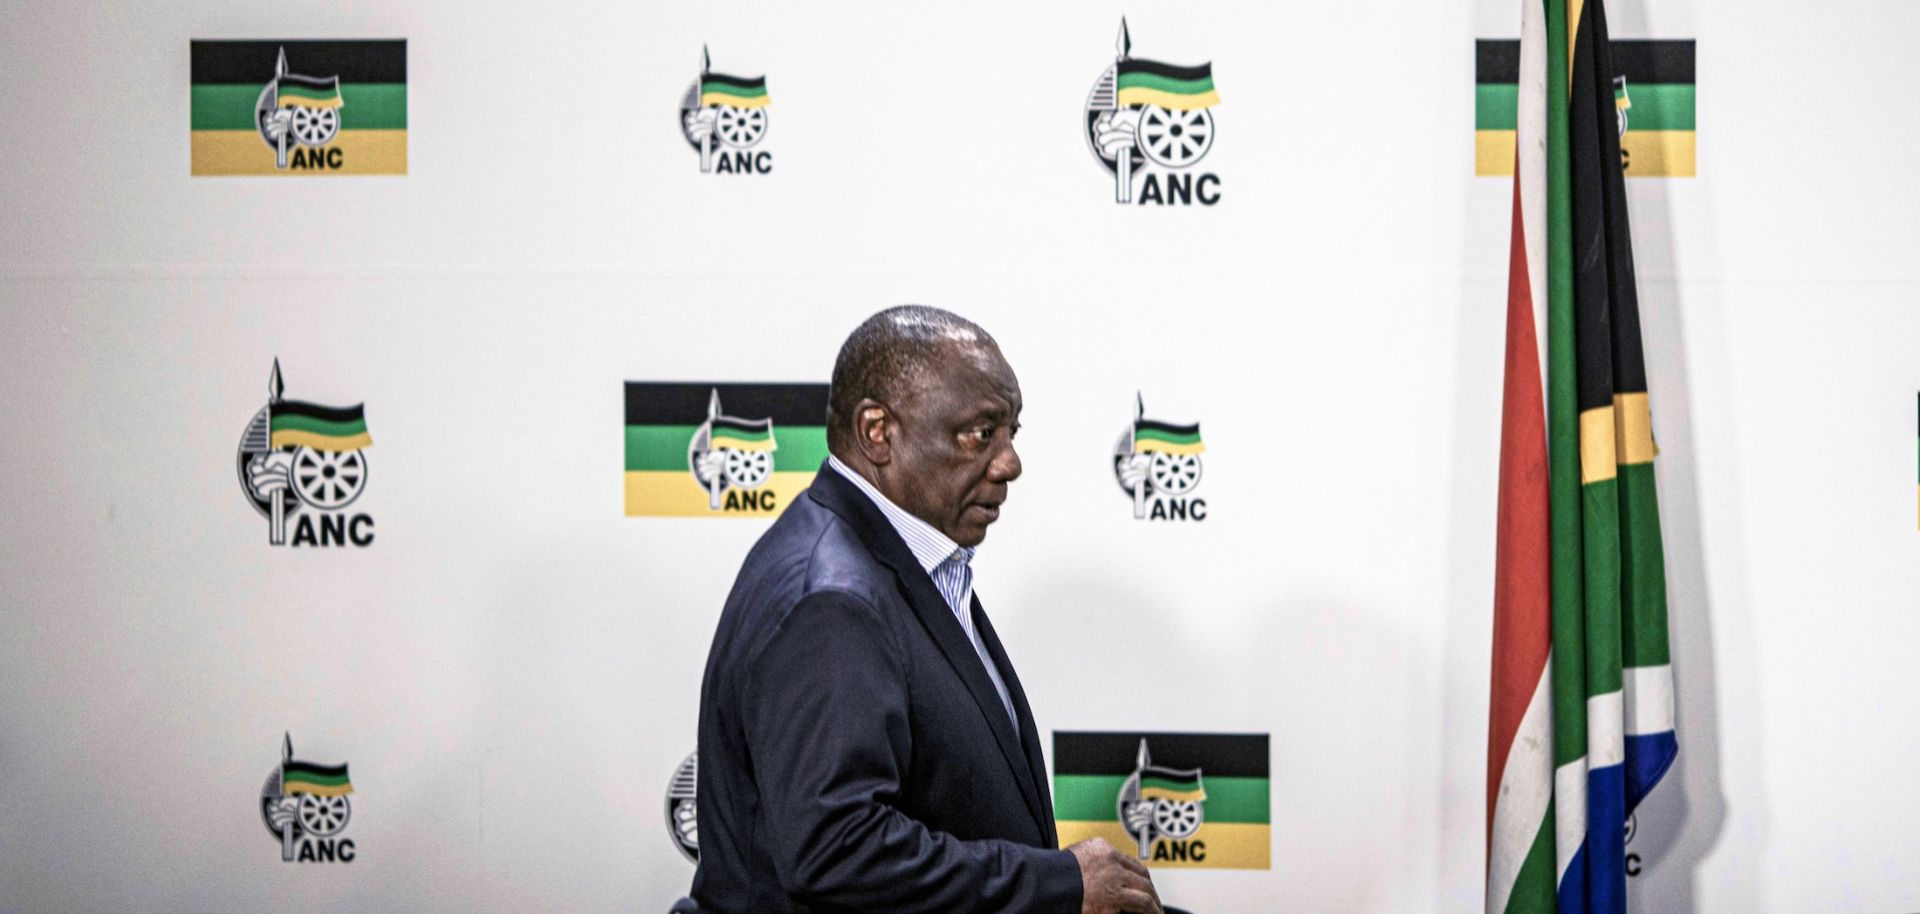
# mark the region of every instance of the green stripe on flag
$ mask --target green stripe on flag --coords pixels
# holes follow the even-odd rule
[[[270,424],[271,431],[303,431],[332,436],[353,436],[368,432],[365,420],[336,422],[307,416],[295,415],[273,415]]]
[[[686,471],[688,467],[688,449],[698,424],[629,426],[625,427],[625,471]],[[816,472],[828,454],[824,426],[782,426],[775,429],[780,447],[772,452],[775,472]]]
[[[1214,83],[1210,77],[1200,79],[1184,80],[1146,72],[1121,73],[1117,78],[1117,88],[1148,88],[1181,95],[1201,95],[1214,90]]]
[[[1129,775],[1055,775],[1054,780],[1055,818],[1060,821],[1119,821],[1115,802]],[[1261,778],[1226,777],[1203,777],[1207,798],[1204,802],[1204,816],[1206,822],[1268,824],[1270,820],[1270,780]]]
[[[338,786],[350,784],[348,775],[329,775],[293,770],[289,770],[284,773],[283,779],[285,783],[304,783],[322,786]]]
[[[205,84],[191,86],[191,110],[190,121],[192,130],[255,130],[254,109],[265,82],[259,85]],[[341,84],[342,105],[340,112],[342,129],[407,129],[407,84]]]
[[[1631,106],[1627,113],[1630,132],[1644,130],[1695,130],[1695,86],[1688,84],[1629,84],[1627,91]],[[1517,121],[1518,86],[1513,84],[1478,84],[1475,88],[1475,130],[1515,130]]]
[[[1192,444],[1202,442],[1200,433],[1184,434],[1177,434],[1156,429],[1143,428],[1134,430],[1135,440],[1153,440],[1176,444]]]

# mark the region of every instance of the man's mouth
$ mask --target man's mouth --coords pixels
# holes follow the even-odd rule
[[[976,502],[969,506],[969,511],[979,517],[986,523],[991,523],[999,517],[1001,502]]]

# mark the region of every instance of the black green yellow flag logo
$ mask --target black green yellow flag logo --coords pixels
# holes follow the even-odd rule
[[[288,545],[290,525],[293,546],[368,546],[374,539],[374,519],[365,513],[348,513],[366,488],[370,468],[364,451],[372,445],[363,404],[332,406],[287,398],[279,363],[275,358],[269,375],[268,402],[256,413],[243,432],[236,457],[239,482],[247,500],[268,522],[268,542],[274,546]]]
[[[1270,797],[1267,734],[1054,732],[1054,803],[1061,846],[1098,836],[1154,867],[1270,869]]]
[[[282,40],[196,40],[191,42],[191,173],[196,176],[242,175],[407,174],[407,85],[405,40],[327,41]]]
[[[625,515],[630,516],[776,516],[806,487],[827,457],[825,434],[827,384],[665,383],[628,381],[625,386]]]
[[[264,824],[280,846],[283,862],[353,862],[357,853],[353,839],[339,837],[351,819],[352,805],[349,797],[354,791],[346,764],[324,765],[293,758],[289,733],[283,737],[283,761],[270,774],[261,791],[261,811]]]
[[[700,73],[684,93],[679,108],[680,125],[685,140],[699,152],[700,170],[704,173],[764,174],[772,170],[772,152],[756,148],[768,131],[770,101],[765,76],[743,77],[716,72],[711,69],[711,57],[703,46]]]
[[[1112,176],[1116,204],[1212,205],[1218,202],[1220,181],[1216,174],[1194,170],[1210,150],[1216,137],[1212,109],[1221,102],[1213,81],[1212,62],[1186,66],[1132,56],[1130,33],[1123,17],[1116,43],[1117,60],[1100,74],[1085,105],[1085,138],[1096,161]]]
[[[1198,423],[1176,423],[1146,418],[1143,397],[1136,394],[1136,419],[1117,439],[1112,454],[1114,478],[1132,503],[1134,518],[1144,520],[1180,520],[1205,521],[1208,512],[1206,500],[1193,495],[1202,478],[1202,455],[1206,450]]]
[[[1696,175],[1695,85],[1695,41],[1689,40],[1615,40],[1610,43],[1616,74],[1613,83],[1623,171],[1627,177],[1691,177]],[[1519,93],[1520,49],[1519,40],[1477,40],[1476,45],[1475,84],[1475,173],[1479,176],[1512,176],[1514,166]]]

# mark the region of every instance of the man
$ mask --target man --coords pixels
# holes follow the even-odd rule
[[[827,465],[749,553],[719,620],[702,687],[697,798],[701,851],[692,899],[709,914],[784,912],[1162,912],[1144,866],[1100,839],[1058,847],[1039,740],[1019,679],[972,589],[970,561],[1022,469],[1012,443],[1022,405],[1018,382],[992,338],[972,322],[936,308],[904,305],[869,317],[844,343],[834,367],[829,398]]]

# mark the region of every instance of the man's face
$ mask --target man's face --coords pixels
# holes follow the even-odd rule
[[[968,343],[952,343],[906,395],[890,406],[895,422],[890,465],[880,473],[883,494],[963,547],[981,544],[1007,496],[1008,484],[1021,474],[1021,464],[1013,445],[1022,403],[1017,378],[995,346]]]

